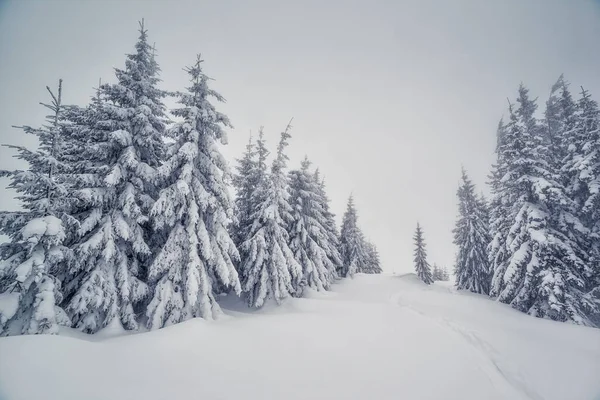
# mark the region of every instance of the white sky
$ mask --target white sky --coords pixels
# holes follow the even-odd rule
[[[297,167],[306,153],[325,175],[334,211],[341,217],[350,191],[354,193],[362,228],[379,248],[386,271],[412,271],[412,235],[418,219],[423,226],[431,261],[451,268],[455,254],[451,232],[456,215],[456,192],[462,163],[478,186],[487,193],[484,185],[493,157],[496,125],[521,81],[545,102],[550,87],[562,71],[572,83],[573,92],[582,84],[600,100],[600,3],[582,0],[358,1],[275,1],[92,1],[56,0],[0,1],[0,143],[34,144],[10,125],[40,125],[45,114],[38,102],[48,100],[44,86],[54,87],[59,77],[64,79],[64,99],[66,103],[86,104],[99,80],[114,82],[112,67],[124,67],[124,54],[133,51],[139,20],[144,16],[151,41],[156,43],[164,89],[181,90],[187,83],[182,67],[194,62],[196,52],[203,53],[205,72],[216,80],[212,84],[228,101],[219,109],[229,115],[235,127],[229,134],[230,144],[222,149],[232,164],[242,152],[250,131],[264,124],[266,136],[272,149],[290,117],[294,119],[290,149],[291,167]],[[0,209],[16,207],[12,192],[0,188]],[[16,166],[8,149],[0,149],[0,169]]]

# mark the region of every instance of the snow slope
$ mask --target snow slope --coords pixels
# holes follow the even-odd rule
[[[150,333],[124,334],[110,328],[92,337],[69,330],[58,336],[25,336],[0,339],[0,400],[52,400],[265,399],[401,399],[594,399],[600,396],[600,330],[532,318],[482,296],[458,293],[447,284],[424,285],[411,274],[400,277],[387,275],[358,276],[335,285],[332,292],[311,294],[309,298],[292,300],[280,307],[268,307],[258,312],[250,312],[235,298],[223,298],[227,316],[212,323],[198,319]]]

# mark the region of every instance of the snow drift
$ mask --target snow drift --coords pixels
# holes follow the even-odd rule
[[[90,337],[70,329],[63,330],[60,336],[27,336],[0,338],[0,400],[53,399],[59,400],[260,399],[512,399],[592,399],[600,394],[600,330],[533,318],[482,296],[456,291],[442,282],[427,287],[410,274],[401,277],[386,275],[360,275],[334,286],[332,292],[310,294],[308,298],[290,300],[280,307],[268,307],[252,313],[235,297],[223,298],[224,318],[211,322],[197,319],[149,333],[126,334],[113,326]]]

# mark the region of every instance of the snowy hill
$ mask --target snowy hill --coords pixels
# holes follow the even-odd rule
[[[27,336],[0,338],[0,400],[53,399],[60,400],[265,399],[537,399],[593,399],[600,395],[600,330],[532,318],[482,296],[458,293],[447,284],[439,283],[426,287],[411,274],[400,277],[387,275],[359,275],[335,285],[332,292],[312,294],[309,298],[292,300],[279,307],[249,313],[236,299],[227,298],[223,301],[227,316],[213,323],[198,319],[150,333],[124,334],[104,330],[93,337],[73,331],[63,331],[61,336]]]

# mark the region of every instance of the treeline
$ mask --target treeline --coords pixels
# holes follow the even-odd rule
[[[600,115],[597,102],[592,99],[588,91],[582,88],[577,100],[573,98],[568,83],[561,76],[552,89],[543,114],[537,115],[537,100],[530,98],[527,88],[519,86],[517,102],[509,102],[507,120],[501,120],[497,130],[496,162],[490,175],[492,197],[489,203],[475,194],[474,186],[464,171],[458,192],[459,216],[454,232],[455,242],[459,249],[455,266],[456,286],[460,289],[486,294],[521,311],[537,317],[591,326],[600,326]]]
[[[219,314],[218,295],[230,292],[243,296],[251,307],[261,307],[269,298],[279,303],[288,296],[301,297],[307,288],[326,291],[336,280],[358,272],[381,273],[377,249],[363,237],[351,197],[339,236],[324,182],[306,159],[299,169],[287,172],[286,146],[290,137],[290,126],[283,132],[270,168],[266,167],[269,152],[261,132],[256,142],[251,142],[233,175],[218,146],[226,144],[229,119],[212,105],[224,99],[209,87],[200,56],[186,71],[191,81],[185,91],[173,93],[158,88],[160,70],[142,22],[134,53],[127,56],[124,69],[115,69],[116,83],[101,84],[89,105],[83,107],[63,104],[61,80],[56,93],[49,89],[51,103],[44,105],[51,111],[43,128],[20,127],[40,140],[36,151],[14,145],[18,158],[28,163],[27,170],[1,171],[0,176],[8,177],[22,204],[22,212],[0,212],[0,233],[9,236],[9,241],[0,245],[0,331],[3,335],[57,333],[59,324],[94,333],[116,320],[128,331],[140,328],[157,329],[196,317],[211,318]],[[168,96],[176,96],[179,107],[168,111],[162,101]],[[229,185],[233,182],[237,190],[235,201],[231,198]]]

